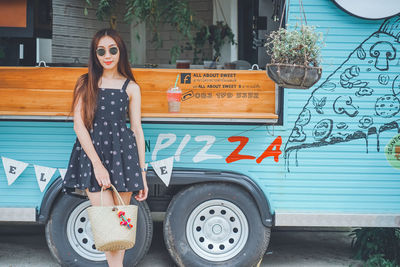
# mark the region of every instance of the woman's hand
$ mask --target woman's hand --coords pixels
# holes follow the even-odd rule
[[[101,162],[97,162],[93,164],[94,174],[95,172],[95,177],[100,187],[108,188],[111,187],[111,183],[109,174],[107,170],[103,165]]]
[[[134,196],[137,201],[143,201],[147,199],[148,193],[148,189],[146,176],[146,172],[142,172],[143,181],[144,189],[140,190],[138,194]]]

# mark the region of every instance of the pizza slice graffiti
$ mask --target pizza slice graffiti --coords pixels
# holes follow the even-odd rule
[[[368,153],[368,137],[375,133],[377,137],[377,148],[379,152],[379,133],[395,128],[400,133],[400,120],[398,116],[400,109],[400,16],[396,16],[384,21],[380,28],[361,43],[333,73],[329,75],[323,83],[313,91],[310,97],[300,113],[285,146],[284,155],[288,171],[292,151],[296,151],[296,165],[297,163],[297,152],[302,149],[313,147],[332,145],[357,139],[366,139],[366,153]]]

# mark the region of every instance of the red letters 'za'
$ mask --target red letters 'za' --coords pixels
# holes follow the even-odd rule
[[[277,162],[279,161],[279,156],[282,152],[280,149],[280,148],[282,144],[282,140],[281,136],[278,136],[268,147],[263,153],[260,157],[258,157],[256,161],[257,163],[261,163],[264,158],[269,157],[274,157],[274,161]],[[276,147],[276,149],[273,148]]]
[[[255,157],[253,156],[247,155],[243,155],[239,154],[239,153],[248,142],[249,138],[248,137],[240,136],[232,136],[228,138],[228,141],[232,142],[236,142],[239,141],[240,143],[236,149],[226,158],[226,162],[229,163],[240,160],[245,159],[255,159]]]

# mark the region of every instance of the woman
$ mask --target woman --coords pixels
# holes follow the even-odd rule
[[[74,128],[77,138],[72,151],[68,167],[63,184],[64,192],[70,193],[78,189],[85,191],[93,206],[100,206],[100,195],[101,187],[108,188],[113,184],[119,192],[125,203],[130,203],[131,196],[135,191],[135,200],[142,201],[147,198],[148,190],[146,178],[144,137],[141,122],[141,97],[140,90],[132,74],[128,59],[126,47],[121,37],[114,29],[104,29],[97,32],[92,39],[89,58],[88,73],[81,76],[77,81],[74,91],[74,96],[71,110],[74,112]],[[124,250],[105,252],[109,266],[123,267]],[[118,203],[117,199],[112,190],[104,190],[103,195],[103,205],[110,206]],[[131,128],[126,127],[126,114],[128,110]]]

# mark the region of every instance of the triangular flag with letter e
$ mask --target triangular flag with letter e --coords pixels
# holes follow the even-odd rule
[[[58,169],[61,176],[62,180],[64,180],[65,175],[67,171],[67,169],[64,169],[60,168]]]
[[[53,175],[57,169],[55,168],[46,167],[44,166],[34,165],[37,181],[41,192],[43,192],[45,188],[51,179]]]
[[[161,160],[153,162],[150,162],[154,170],[159,177],[165,184],[167,187],[169,184],[172,172],[174,157],[173,155],[172,157],[171,157]]]
[[[29,164],[24,162],[19,161],[4,157],[2,157],[3,167],[4,165],[4,170],[6,174],[7,182],[8,180],[8,185],[11,185],[20,175],[26,168]]]

